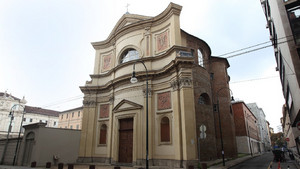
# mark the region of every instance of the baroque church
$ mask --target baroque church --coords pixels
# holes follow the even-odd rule
[[[95,50],[94,72],[90,75],[91,80],[79,88],[84,94],[82,128],[80,143],[79,156],[77,162],[82,163],[101,163],[114,166],[127,165],[135,167],[144,166],[148,160],[150,166],[160,166],[166,168],[188,168],[192,166],[196,167],[199,160],[206,161],[222,158],[222,154],[226,157],[237,157],[234,122],[231,106],[231,96],[229,86],[230,76],[226,73],[229,66],[228,59],[211,56],[211,50],[206,42],[186,32],[180,28],[180,15],[182,7],[171,2],[168,7],[159,15],[152,17],[126,13],[122,16],[106,40],[92,43]]]

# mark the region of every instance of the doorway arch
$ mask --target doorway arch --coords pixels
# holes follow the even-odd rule
[[[23,156],[22,165],[24,166],[28,166],[30,163],[32,152],[33,147],[34,143],[34,139],[35,135],[34,132],[31,132],[27,134],[25,140],[24,152]]]

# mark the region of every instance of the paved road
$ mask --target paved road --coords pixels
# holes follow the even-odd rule
[[[271,153],[266,153],[262,155],[246,161],[235,166],[230,168],[231,169],[272,169],[279,169],[278,165],[279,166],[280,164],[280,169],[297,169],[296,164],[295,166],[294,161],[291,161],[288,156],[286,156],[287,160],[288,161],[278,164],[277,162],[273,162],[273,154]]]

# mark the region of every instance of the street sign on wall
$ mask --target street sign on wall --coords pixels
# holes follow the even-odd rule
[[[200,132],[200,137],[201,139],[205,139],[206,137],[206,132],[205,134],[206,128],[206,126],[202,124],[199,128]]]

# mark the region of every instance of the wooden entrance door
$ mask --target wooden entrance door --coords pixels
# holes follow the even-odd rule
[[[122,119],[120,120],[119,139],[119,162],[122,163],[132,163],[133,145],[133,118],[128,118],[130,119]]]

